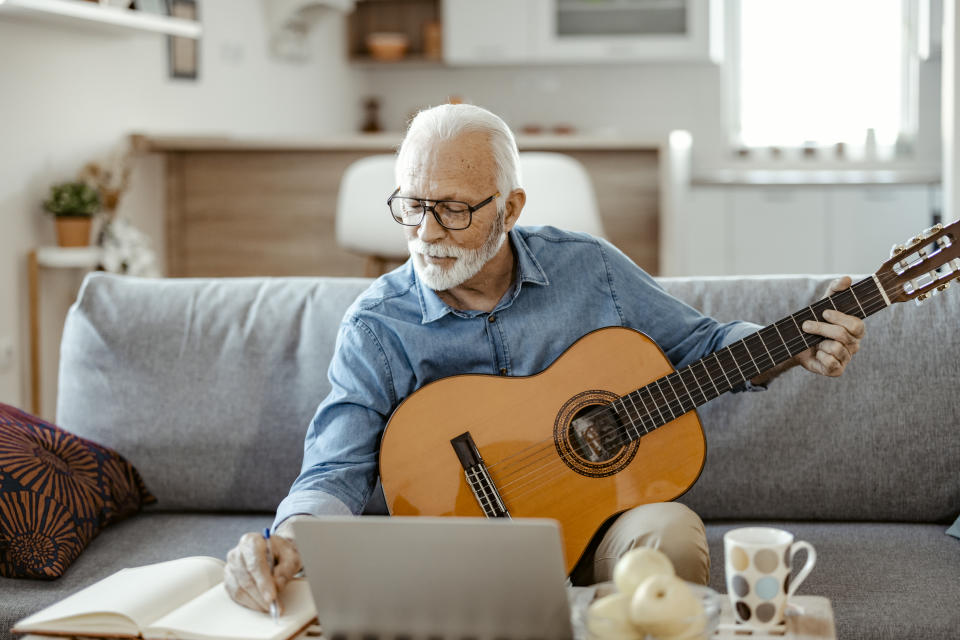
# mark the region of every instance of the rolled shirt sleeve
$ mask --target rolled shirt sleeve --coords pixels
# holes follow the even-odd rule
[[[341,325],[328,374],[332,389],[320,405],[307,430],[302,467],[287,496],[278,507],[274,527],[295,514],[326,515],[361,514],[376,484],[378,447],[384,427],[395,402],[395,397],[389,363],[377,338],[360,319],[349,313]]]

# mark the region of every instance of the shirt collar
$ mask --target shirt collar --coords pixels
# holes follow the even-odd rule
[[[513,287],[508,294],[508,299],[500,303],[496,309],[506,308],[517,296],[523,283],[537,284],[545,286],[549,285],[549,279],[527,244],[523,234],[515,227],[508,233],[508,239],[512,244],[516,258],[517,274]],[[412,269],[420,301],[423,325],[440,319],[449,313],[454,313],[468,317],[475,316],[478,312],[466,312],[455,310],[440,299],[436,292],[425,285],[416,273],[416,269]]]

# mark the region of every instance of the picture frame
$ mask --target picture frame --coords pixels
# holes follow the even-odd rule
[[[199,41],[195,39],[173,36],[168,36],[169,77],[177,79],[196,80],[198,76],[199,66]],[[197,0],[166,0],[171,17],[193,20],[198,20],[198,7]]]

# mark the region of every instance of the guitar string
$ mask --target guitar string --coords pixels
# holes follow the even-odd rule
[[[511,499],[515,500],[520,497],[543,485],[543,480],[551,480],[568,468],[564,463],[563,465],[555,469],[547,476],[540,474],[532,480],[540,482],[533,482],[529,481],[516,488],[521,490],[519,491],[515,490],[509,493]],[[889,305],[886,300],[874,310],[871,306],[880,301],[876,298],[883,296],[865,296],[862,302],[858,299],[854,291],[854,299],[865,313],[864,318]],[[561,456],[553,457],[552,460],[545,465],[541,465],[542,469],[554,463],[563,463]],[[804,345],[807,345],[807,341],[803,339],[803,334],[798,334],[799,340],[795,340],[794,344],[799,346],[801,340]],[[864,303],[872,309],[868,312],[863,309],[863,308]],[[678,394],[677,397],[678,403],[682,410],[683,406]],[[828,338],[821,338],[816,342],[818,343]],[[661,389],[661,393],[666,401],[667,398]],[[506,494],[501,494],[505,501],[507,499]],[[530,487],[525,491],[523,491],[524,486]],[[610,410],[610,407],[604,407],[605,410]],[[517,480],[512,483],[506,483],[509,484],[516,484]],[[689,398],[693,394],[687,394]],[[674,420],[680,416],[674,416]],[[500,488],[502,489],[507,486],[504,485]],[[674,413],[672,409],[671,407],[671,413]],[[689,412],[689,409],[683,413]],[[703,395],[706,399],[706,394]],[[837,292],[838,294],[843,292]],[[630,440],[628,437],[628,443]],[[524,475],[530,475],[529,473]]]
[[[522,467],[511,473],[502,474],[498,474],[501,479],[505,479],[511,475],[514,475],[520,471],[527,470],[524,475],[510,482],[499,484],[500,489],[504,489],[509,485],[513,485],[540,469],[544,468],[554,461],[559,462],[563,462],[562,456],[554,456],[553,451],[552,440],[550,445],[542,448],[536,453],[547,453],[547,456],[541,455],[538,459],[538,461],[548,458],[546,465],[541,465],[535,469],[529,470],[529,464]],[[692,410],[692,409],[685,409],[678,394],[676,403],[668,400],[669,409],[672,416],[671,422],[676,419]],[[617,447],[625,445],[633,440],[629,437],[629,427],[622,429],[617,429],[613,430],[612,435],[604,446],[609,446],[611,440],[615,438],[620,438],[625,432],[628,436],[626,441],[620,439],[617,443]],[[801,343],[805,345],[809,343],[799,336],[793,342],[794,345],[799,347]],[[604,406],[597,410],[616,411],[609,406]],[[679,407],[681,411],[678,415],[673,408],[674,403]],[[647,417],[651,417],[649,413],[639,415],[638,420]],[[871,301],[865,297],[865,301],[868,307],[871,306]],[[692,395],[685,394],[684,397],[692,400]],[[661,390],[661,394],[666,401],[667,396]]]
[[[553,439],[549,438],[541,441],[551,443],[545,447],[542,446],[537,450],[524,456],[526,458],[533,456],[540,456],[534,461],[516,469],[514,472],[505,474],[497,473],[503,479],[524,470],[528,470],[526,474],[510,482],[498,486],[502,490],[508,486],[512,485],[533,473],[550,465],[552,462],[563,463],[562,456],[553,456]],[[684,408],[681,396],[675,390],[670,382],[671,389],[676,397],[676,401],[669,400],[667,395],[659,388],[661,395],[666,402],[666,406],[673,417],[668,423],[687,413],[696,407],[696,403],[689,409],[684,410]],[[787,342],[782,346],[774,348],[774,352],[778,354],[778,359],[783,350],[787,348],[787,355],[792,347],[799,347],[801,344],[805,346],[810,342],[804,338],[804,334],[800,333],[794,338]],[[633,440],[629,437],[629,426],[622,429],[614,429],[604,446],[608,446],[615,438],[619,439],[623,434],[627,436],[626,440],[620,440],[616,445],[621,446],[625,445]],[[488,470],[494,466],[498,465],[510,458],[514,457],[537,446],[539,443],[534,443],[516,453],[488,466]],[[869,296],[865,296],[861,305],[865,304],[869,307],[878,302],[883,298],[880,294],[876,294]],[[605,405],[600,407],[589,415],[593,415],[603,411],[611,411],[616,412],[616,410],[609,405]],[[639,414],[636,419],[642,421],[643,418],[649,418],[656,422],[650,412],[646,414]],[[529,467],[544,459],[544,457],[548,458],[548,462],[530,470]],[[693,393],[686,393],[682,396],[692,402]],[[714,364],[714,371],[718,370],[722,371],[722,367],[718,364]],[[869,315],[886,306],[885,302],[884,305],[866,314]],[[679,414],[673,409],[674,405],[678,406],[682,412]],[[628,410],[625,415],[633,422],[636,422],[630,415]],[[713,398],[708,398],[706,393],[702,393],[707,402]],[[772,353],[770,353],[771,361],[776,361]],[[819,338],[819,342],[827,338]],[[727,387],[721,394],[729,390]],[[631,425],[637,431],[635,425]],[[566,468],[565,462],[562,467]],[[854,292],[855,301],[857,299]],[[759,373],[759,367],[756,367]],[[844,292],[836,292],[840,294]],[[654,399],[651,394],[651,399]]]
[[[667,408],[671,410],[671,413],[676,413],[672,411],[674,405],[678,406],[683,410],[683,403],[679,393],[674,390],[675,385],[672,381],[668,380],[669,385],[677,399],[676,401],[670,400],[666,393],[664,393],[662,389],[658,389],[661,395],[666,402]],[[717,379],[723,380],[726,376],[722,378],[718,375],[710,375],[718,372],[723,373],[724,371],[723,367],[719,364],[718,358],[714,358],[714,363],[709,364],[709,365],[704,362],[702,366],[706,369],[708,375],[711,379],[711,385],[715,386],[712,380]],[[798,334],[796,338],[792,338],[788,345],[800,347],[800,345],[809,346],[809,341],[804,339],[802,335]],[[879,302],[882,298],[882,296],[878,294],[874,294],[864,298],[865,301],[868,306],[875,302]],[[667,379],[675,375],[679,376],[679,371],[675,371],[657,380],[653,381],[631,393],[639,392],[648,386],[659,380]],[[592,417],[601,410],[610,410],[610,405],[602,405],[594,412],[581,417]],[[682,394],[683,397],[689,399],[696,406],[698,405],[693,399],[694,393],[692,392]],[[778,354],[777,358],[779,358],[781,351],[785,348],[781,342],[781,346],[776,346],[772,349]],[[653,412],[644,413],[638,412],[638,418],[651,417]],[[522,454],[525,450],[535,446],[540,443],[534,443],[526,448],[515,453],[514,456]],[[508,457],[491,464],[488,468],[492,467],[503,462],[512,456]],[[708,401],[713,398],[706,397],[709,395],[701,391],[701,395]],[[629,410],[624,407],[626,416],[631,419]],[[705,361],[709,356],[714,355],[713,353],[707,355],[698,362]],[[651,401],[655,401],[655,397],[651,392],[650,397]],[[836,295],[841,294],[849,290],[849,289],[836,293]],[[817,343],[824,340],[827,338],[818,338]],[[820,304],[825,298],[812,304]],[[759,333],[759,331],[747,337],[747,338],[751,337]],[[758,369],[758,374],[762,371],[759,367],[754,367]],[[761,344],[766,348],[765,343],[761,340]],[[696,374],[691,371],[691,373],[696,379]],[[722,349],[715,351],[714,353],[719,353]],[[690,367],[698,363],[696,362],[690,365]],[[688,409],[682,412],[685,413],[691,409]],[[789,358],[789,348],[787,352]],[[734,361],[736,364],[736,358],[734,357]],[[764,327],[765,330],[770,327]],[[725,393],[727,389],[720,394]],[[805,334],[808,335],[815,335],[813,334]],[[749,367],[749,364],[744,366]],[[627,394],[624,397],[631,395]],[[622,401],[622,398],[617,399]],[[732,344],[727,346],[733,346]],[[775,360],[772,357],[771,360]],[[545,440],[540,442],[545,442]],[[747,379],[749,379],[748,375]]]
[[[520,477],[510,482],[500,485],[498,482],[498,487],[504,500],[510,499],[514,500],[543,485],[545,480],[549,481],[561,473],[568,469],[561,456],[556,456],[550,455],[547,462],[532,470]],[[532,474],[536,474],[533,478],[516,486],[507,493],[506,488],[510,485],[515,485]],[[543,474],[543,470],[551,466],[560,465],[552,471],[549,476]],[[872,301],[865,297],[864,300],[869,307]],[[872,310],[868,315],[883,307],[879,307],[875,310]],[[799,346],[800,340],[794,342]],[[539,470],[541,473],[537,474]]]
[[[693,392],[685,393],[681,394],[676,391],[674,381],[668,380],[668,384],[677,400],[670,400],[668,396],[658,384],[657,387],[665,403],[654,403],[658,406],[665,406],[674,419],[687,413],[698,405],[693,399]],[[624,414],[631,424],[622,429],[616,429],[611,432],[613,435],[607,436],[606,441],[601,443],[604,446],[609,446],[613,441],[613,437],[619,437],[620,434],[626,434],[628,437],[627,441],[630,442],[629,433],[631,426],[635,432],[640,433],[636,423],[640,423],[644,428],[645,432],[649,432],[644,424],[644,418],[649,418],[656,425],[656,421],[650,412],[645,413],[639,412],[636,418],[632,417],[631,413],[624,403]],[[809,345],[809,340],[805,339],[801,333],[796,336],[782,346],[776,347],[770,353],[771,361],[775,363],[776,359],[781,358],[784,348],[789,358],[790,350],[794,347],[805,346]],[[488,470],[505,462],[511,458],[521,455],[525,452],[543,443],[552,443],[547,449],[552,449],[553,438],[548,438],[532,444],[509,456],[489,465]],[[612,404],[602,405],[584,417],[594,417],[602,411],[613,411],[616,417],[616,408],[612,407]],[[714,364],[707,369],[708,375],[718,371],[723,372],[723,368],[719,363],[718,358],[714,358]],[[870,306],[882,298],[878,295],[863,298],[866,305]],[[545,449],[541,448],[539,450],[529,453],[515,463],[513,463],[514,466],[525,459],[537,454]],[[693,407],[686,409],[684,406],[684,399],[692,403]],[[701,395],[705,398],[705,402],[711,400],[706,392],[701,391]],[[674,372],[660,379],[668,378],[676,374],[679,378],[679,372]],[[717,375],[710,376],[712,378],[724,380],[726,376],[724,373],[724,379]],[[656,398],[651,392],[649,396],[651,400],[655,402]],[[674,407],[677,407],[682,411],[678,414]],[[641,388],[631,393],[635,393],[643,390]],[[760,367],[755,367],[759,370],[756,375],[760,373]],[[721,394],[729,390],[728,387]],[[819,342],[826,338],[820,338]],[[518,471],[523,469],[525,467],[521,467]],[[778,354],[774,357],[773,353]],[[621,440],[620,445],[624,444]],[[709,358],[709,355],[704,358]]]
[[[552,444],[545,447],[541,447],[538,458],[531,463],[511,473],[499,474],[495,480],[498,487],[502,492],[503,497],[507,500],[507,487],[514,486],[509,492],[510,499],[515,499],[526,492],[522,490],[529,485],[535,488],[541,480],[545,479],[542,473],[550,466],[559,465],[556,471],[561,472],[568,468],[562,456],[555,455]],[[508,477],[526,469],[523,475],[508,482],[503,481]],[[619,447],[632,441],[628,438],[626,442],[621,441]],[[672,421],[679,417],[673,411],[674,417]],[[688,410],[679,415],[683,415],[689,412]],[[532,465],[538,465],[531,469]]]

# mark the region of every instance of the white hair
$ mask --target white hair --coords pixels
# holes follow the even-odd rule
[[[410,162],[411,143],[415,141],[421,142],[451,140],[467,133],[482,133],[487,134],[496,167],[496,184],[501,197],[496,201],[500,210],[510,192],[519,187],[521,181],[518,149],[513,133],[502,119],[488,110],[470,104],[444,104],[421,111],[412,119],[399,149],[395,171],[396,183],[400,184]]]

